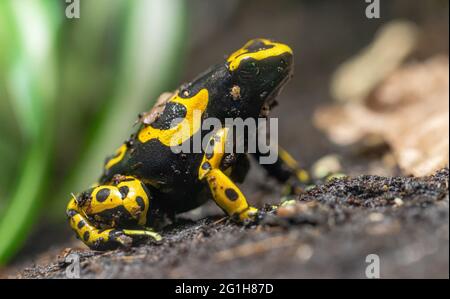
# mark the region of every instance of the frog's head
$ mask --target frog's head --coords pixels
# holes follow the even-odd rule
[[[232,94],[253,106],[259,106],[263,115],[276,103],[275,99],[282,88],[292,75],[293,71],[293,52],[289,46],[266,39],[253,39],[246,43],[243,47],[232,54],[228,57],[227,62],[228,68],[232,75],[233,86],[232,90]]]
[[[293,71],[293,53],[290,47],[284,44],[271,41],[267,39],[255,39],[246,43],[243,47],[232,54],[222,63],[213,66],[200,75],[191,82],[182,85],[179,90],[178,97],[192,99],[196,97],[202,98],[200,91],[206,89],[209,95],[206,113],[207,117],[214,117],[222,120],[226,118],[244,118],[266,116],[271,107],[275,105],[275,100],[281,89],[292,75]],[[191,101],[194,105],[200,101]]]

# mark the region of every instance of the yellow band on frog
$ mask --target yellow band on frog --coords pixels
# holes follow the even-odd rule
[[[183,120],[178,124],[172,128],[165,130],[158,129],[151,126],[146,126],[139,132],[138,137],[140,142],[144,143],[152,139],[158,139],[163,144],[167,146],[176,146],[181,144],[195,134],[201,127],[201,119],[195,119],[196,112],[200,114],[199,117],[205,111],[208,103],[208,96],[209,98],[208,90],[204,88],[191,98],[182,98],[178,96],[178,93],[173,96],[169,101],[170,102],[178,103],[186,107],[186,114]]]
[[[105,168],[106,169],[108,170],[109,169],[121,161],[124,157],[127,150],[127,148],[126,144],[122,144],[120,148],[116,151],[115,155],[106,163]]]
[[[252,58],[256,60],[261,60],[265,59],[269,57],[278,56],[285,53],[293,53],[291,48],[285,44],[273,42],[267,39],[255,39],[246,43],[243,47],[232,54],[228,57],[227,61],[229,64],[229,68],[232,72],[239,67],[241,61]],[[257,42],[262,42],[266,46],[270,46],[266,49],[262,48],[259,50],[254,52],[250,52],[248,48],[251,44]]]

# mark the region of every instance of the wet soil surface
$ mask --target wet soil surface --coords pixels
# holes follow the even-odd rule
[[[48,262],[24,268],[12,276],[20,278],[65,278],[68,265],[64,258],[72,252],[80,256],[81,278],[334,278],[366,278],[367,255],[377,254],[380,261],[380,274],[382,278],[405,277],[409,278],[432,277],[449,278],[449,200],[448,189],[449,169],[442,169],[432,176],[422,178],[365,176],[339,179],[311,189],[291,203],[265,215],[258,225],[244,226],[237,225],[222,217],[209,217],[196,221],[180,220],[163,231],[164,240],[159,243],[150,243],[128,249],[121,249],[104,253],[76,248],[61,250],[50,257]]]

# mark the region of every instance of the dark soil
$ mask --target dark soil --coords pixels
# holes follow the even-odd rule
[[[196,221],[180,220],[163,231],[164,240],[160,244],[152,243],[129,249],[102,253],[83,249],[67,249],[50,258],[50,263],[26,268],[13,277],[22,278],[65,278],[66,264],[63,257],[70,253],[78,253],[81,258],[81,278],[315,278],[348,277],[365,279],[366,255],[377,254],[380,258],[381,278],[406,277],[411,278],[432,277],[449,278],[449,197],[448,193],[449,169],[443,169],[434,175],[425,178],[364,176],[348,179],[339,179],[312,189],[297,198],[295,203],[266,214],[258,225],[246,227],[234,224],[225,218],[209,217]]]

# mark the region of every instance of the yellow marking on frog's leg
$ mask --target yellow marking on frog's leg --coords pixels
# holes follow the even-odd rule
[[[91,192],[91,200],[82,208],[90,215],[97,215],[97,217],[101,217],[102,212],[119,208],[122,208],[127,211],[130,217],[136,221],[136,224],[141,226],[145,225],[150,202],[149,194],[148,190],[140,180],[130,176],[127,176],[115,186],[111,185],[103,185],[93,188]]]
[[[207,146],[205,155],[203,157],[199,171],[199,179],[202,180],[207,173],[212,169],[219,169],[225,150],[225,145],[229,130],[228,128],[222,128],[211,137],[209,141]]]
[[[242,221],[252,219],[256,214],[258,210],[256,208],[249,206],[249,205],[245,197],[238,187],[219,169],[212,169],[207,173],[206,178],[214,199],[217,204],[230,216],[237,216]]]
[[[104,185],[96,186],[88,191],[84,192],[77,197],[72,198],[67,208],[67,214],[69,218],[71,227],[76,233],[79,239],[92,249],[99,250],[112,249],[121,245],[126,246],[131,245],[134,237],[151,237],[157,240],[161,240],[161,236],[145,227],[150,201],[150,193],[143,183],[139,180],[130,176],[125,176],[110,185]],[[130,225],[144,228],[142,229],[124,229],[124,225]]]
[[[109,169],[121,161],[124,157],[127,150],[127,146],[128,145],[124,144],[120,146],[120,147],[116,152],[114,156],[107,161],[105,165],[105,169],[107,170]]]
[[[307,170],[301,168],[299,164],[287,151],[280,147],[279,148],[279,157],[286,166],[294,173],[296,177],[300,182],[304,184],[308,184],[311,182],[311,178]]]
[[[207,89],[201,89],[197,94],[190,98],[180,98],[177,92],[168,102],[172,102],[182,104],[186,109],[186,114],[183,120],[175,126],[169,129],[165,130],[158,129],[151,126],[145,126],[138,134],[138,139],[143,143],[147,142],[152,139],[158,139],[163,144],[167,146],[176,146],[181,144],[197,132],[201,127],[201,120],[196,118],[196,112],[200,114],[199,117],[203,114],[207,107],[209,94]]]
[[[228,128],[223,128],[213,135],[211,138],[199,169],[199,180],[206,179],[214,199],[217,204],[230,216],[237,216],[240,221],[250,220],[255,216],[258,210],[255,208],[250,206],[242,192],[223,171],[219,169],[223,156],[228,132]]]
[[[232,54],[228,57],[227,61],[229,65],[230,70],[233,71],[239,67],[241,61],[252,58],[256,60],[261,60],[265,59],[269,57],[278,56],[284,53],[288,53],[292,54],[293,52],[291,48],[285,44],[273,42],[267,39],[254,39],[246,43],[243,47]],[[249,48],[252,44],[260,42],[264,46],[254,51],[250,51]]]

